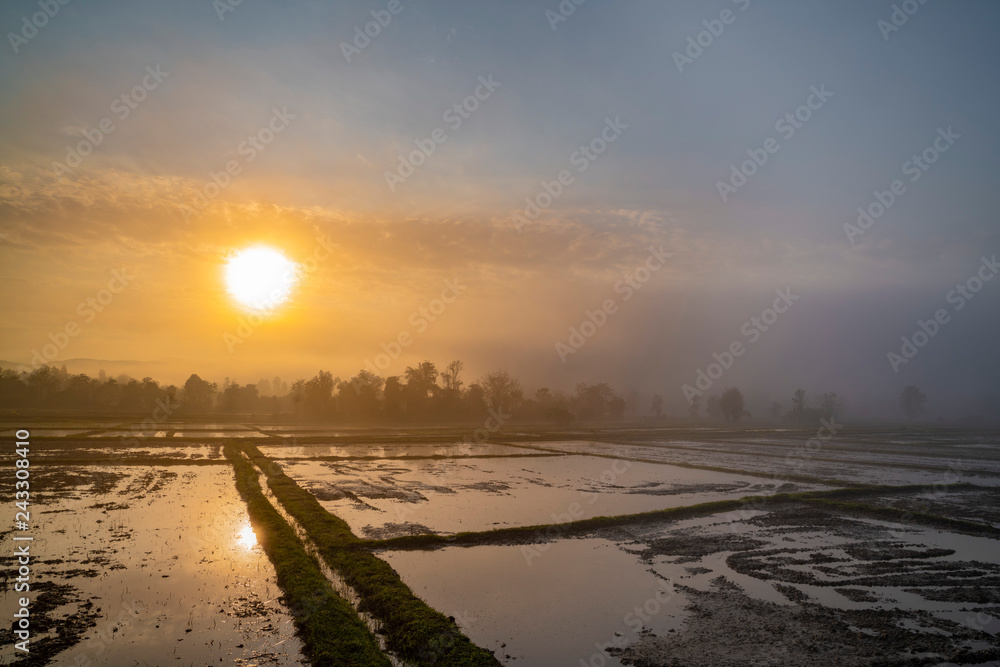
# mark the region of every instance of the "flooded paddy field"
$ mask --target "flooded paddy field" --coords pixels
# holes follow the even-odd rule
[[[174,665],[205,664],[286,665],[303,664],[301,645],[274,579],[273,568],[258,546],[244,506],[234,489],[231,470],[221,466],[51,466],[40,466],[33,471],[32,588],[32,664]],[[5,576],[14,569],[12,530],[3,534],[4,611],[13,609],[13,577]],[[10,636],[3,639],[3,658],[8,664],[15,656]]]
[[[347,521],[357,535],[381,538],[417,533],[450,533],[487,530],[499,527],[558,523],[598,516],[629,514],[723,499],[787,491],[826,488],[821,486],[774,482],[754,477],[617,459],[575,455],[547,456],[515,454],[481,458],[458,457],[442,460],[307,461],[300,459],[277,460],[289,475],[313,494],[327,510]]]
[[[391,567],[414,593],[502,665],[944,665],[989,665],[1000,660],[1000,443],[996,433],[947,430],[849,430],[815,444],[810,430],[656,429],[557,430],[520,428],[478,445],[462,440],[459,429],[332,429],[217,421],[209,423],[171,423],[136,434],[139,422],[68,422],[32,431],[35,647],[48,658],[19,664],[230,664],[263,665],[308,664],[308,647],[295,631],[293,608],[276,581],[275,564],[264,554],[234,481],[232,448],[255,455],[263,486],[272,474],[301,490],[339,533],[307,535],[328,550],[347,539],[342,565],[349,576],[351,553],[370,553]],[[3,610],[14,609],[12,531],[2,532]],[[431,664],[441,647],[433,642],[397,664]],[[7,629],[1,661],[18,665]],[[0,494],[13,496],[10,475],[0,480]],[[277,486],[266,502],[284,504]],[[366,581],[351,584],[364,595]]]

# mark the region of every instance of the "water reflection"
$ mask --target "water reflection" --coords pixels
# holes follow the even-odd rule
[[[257,537],[251,525],[248,523],[239,531],[237,538],[237,544],[245,550],[249,551],[257,545]]]

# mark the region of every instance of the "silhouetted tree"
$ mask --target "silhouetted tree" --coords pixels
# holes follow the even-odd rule
[[[706,404],[706,413],[710,420],[718,420],[722,415],[721,409],[719,403],[719,396],[713,395],[708,397]]]
[[[382,390],[386,380],[366,370],[362,370],[348,382],[340,382],[338,389],[338,406],[343,419],[351,420],[374,421],[380,416],[381,410]]]
[[[655,394],[652,399],[651,409],[654,417],[659,418],[662,416],[663,406],[663,398],[660,394]]]
[[[689,417],[696,420],[700,418],[701,400],[701,396],[693,396],[689,406]]]
[[[457,395],[460,391],[463,383],[458,377],[464,367],[463,361],[455,360],[450,363],[441,375],[442,383],[444,389]]]
[[[192,374],[184,384],[182,403],[184,410],[191,412],[207,412],[211,410],[213,405],[213,400],[217,390],[217,386],[202,379],[196,374]]]
[[[335,384],[332,373],[320,370],[315,377],[304,383],[299,388],[301,398],[300,405],[306,417],[313,418],[329,418],[333,413],[333,392]]]
[[[901,408],[908,418],[912,420],[922,415],[926,412],[926,396],[916,385],[907,385],[901,392],[899,398]]]
[[[802,389],[798,389],[793,393],[791,413],[794,417],[800,418],[804,415],[806,408],[806,392]]]
[[[630,391],[626,400],[629,417],[634,419],[637,415],[640,398],[636,391]]]
[[[820,410],[821,415],[827,419],[840,416],[844,410],[844,400],[836,393],[831,392],[824,394],[821,401]]]
[[[725,390],[719,400],[719,407],[722,414],[727,421],[734,423],[740,421],[744,414],[745,410],[744,398],[740,390],[734,387]]]
[[[404,412],[412,419],[426,420],[434,416],[430,410],[430,398],[436,393],[439,388],[436,383],[439,374],[434,363],[427,361],[423,361],[415,368],[407,367],[404,372],[405,383],[403,395],[404,399]]]
[[[487,407],[498,413],[505,414],[510,414],[519,407],[523,399],[521,384],[505,370],[499,370],[488,373],[476,383],[482,388],[483,398]]]
[[[386,379],[383,391],[383,414],[386,420],[393,422],[402,419],[403,415],[403,405],[404,401],[403,388],[398,376],[392,376]]]

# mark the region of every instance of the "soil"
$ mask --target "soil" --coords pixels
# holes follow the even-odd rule
[[[932,665],[947,661],[959,663],[982,663],[1000,658],[1000,647],[973,649],[977,642],[992,641],[992,636],[925,613],[875,610],[833,610],[813,603],[785,606],[752,598],[728,582],[716,581],[708,592],[675,584],[688,599],[689,618],[682,631],[663,637],[647,634],[626,648],[611,648],[607,650],[624,664],[639,667],[733,667],[759,666],[810,667],[827,663],[834,655],[836,664],[848,667],[880,665]],[[943,632],[918,632],[899,626],[904,618],[924,628],[936,629]]]

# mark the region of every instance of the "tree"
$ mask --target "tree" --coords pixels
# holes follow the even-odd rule
[[[663,398],[660,394],[655,394],[652,399],[652,403],[651,407],[653,415],[657,418],[659,418],[662,416],[663,406]],[[695,399],[699,399],[696,396]]]
[[[462,361],[456,360],[451,362],[441,376],[443,386],[446,391],[457,395],[460,390],[463,383],[459,378],[459,374],[463,370],[464,366]]]
[[[899,399],[901,408],[909,419],[915,419],[926,412],[926,396],[916,385],[908,385],[901,391]]]
[[[402,417],[404,397],[404,389],[397,376],[391,376],[385,380],[383,395],[383,414],[387,421],[397,421]]]
[[[701,398],[700,396],[693,396],[689,408],[689,417],[696,420],[700,418]]]
[[[378,418],[380,411],[380,403],[384,381],[381,377],[362,369],[358,374],[348,382],[341,382],[338,389],[338,403],[343,417],[347,419],[357,419],[369,421]]]
[[[573,402],[574,411],[579,419],[597,421],[609,418],[618,420],[624,413],[625,401],[612,390],[607,383],[589,385],[579,382]]]
[[[805,390],[801,389],[797,389],[793,395],[791,413],[795,418],[801,418],[804,413],[806,408],[806,404],[805,400],[806,394]]]
[[[728,421],[733,423],[737,422],[743,417],[745,410],[744,398],[739,389],[733,387],[725,390],[719,400],[719,408],[724,418]]]
[[[718,419],[721,415],[721,411],[719,403],[719,396],[713,395],[708,397],[706,404],[706,412],[709,419],[714,420]]]
[[[183,395],[183,404],[185,409],[190,412],[206,412],[212,409],[213,398],[217,390],[216,384],[208,382],[202,379],[196,374],[192,374],[185,383]]]
[[[308,417],[319,418],[329,417],[333,410],[333,390],[335,385],[332,373],[320,370],[317,376],[304,383],[301,387],[301,401],[304,412]]]
[[[438,392],[437,378],[439,374],[434,363],[430,361],[423,361],[416,368],[407,367],[404,372],[405,383],[403,387],[403,410],[406,417],[424,420],[432,418],[430,408],[430,398]]]
[[[780,418],[782,411],[782,406],[780,402],[774,401],[769,408],[769,412],[772,419],[776,421]]]
[[[430,361],[425,361],[418,364],[417,368],[407,367],[404,372],[407,390],[414,396],[425,398],[429,398],[432,393],[437,387],[437,378],[439,374],[434,363]]]
[[[823,417],[828,418],[840,417],[844,410],[844,401],[838,394],[831,392],[824,394],[821,401],[820,410]]]
[[[523,397],[520,383],[505,370],[492,371],[482,378],[476,383],[481,387],[486,405],[498,413],[509,414],[521,404]]]
[[[626,400],[629,417],[634,418],[637,416],[640,399],[639,395],[636,391],[631,391]]]

